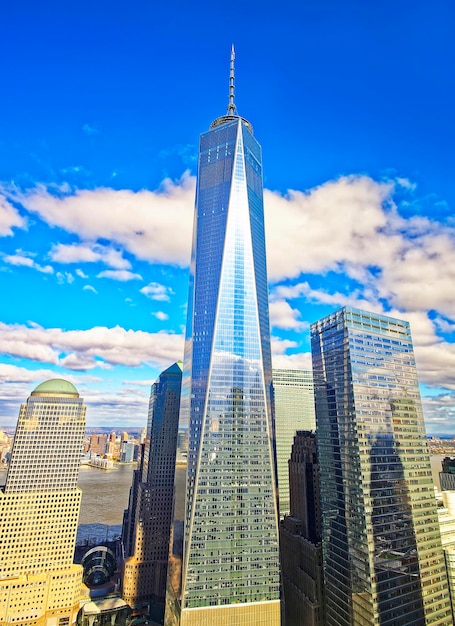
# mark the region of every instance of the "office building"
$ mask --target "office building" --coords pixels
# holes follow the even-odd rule
[[[441,538],[445,559],[449,588],[452,604],[452,614],[455,619],[455,598],[455,491],[451,490],[446,490],[441,493],[443,506],[438,507],[438,516],[441,534]]]
[[[289,463],[290,503],[290,512],[280,523],[280,541],[286,626],[324,626],[324,620],[322,549],[321,536],[322,529],[321,524],[319,473],[315,432],[309,431],[298,431],[295,436]]]
[[[440,484],[441,490],[446,491],[451,491],[455,490],[455,457],[445,457],[442,461],[442,470],[439,474]]]
[[[315,419],[313,377],[311,371],[299,370],[273,369],[273,383],[275,407],[276,442],[279,497],[279,507],[280,517],[288,515],[290,510],[289,493],[289,471],[288,464],[295,435],[298,430],[315,430]]]
[[[174,475],[176,456],[182,371],[182,362],[177,362],[163,372],[152,386],[149,407],[147,434],[141,461],[140,471],[135,473],[129,499],[129,510],[125,511],[123,533],[125,556],[122,581],[122,596],[135,612],[151,616],[155,622],[162,623],[164,619],[167,573],[173,509]]]
[[[122,441],[120,449],[120,463],[131,463],[134,459],[134,455],[135,445],[134,441]]]
[[[343,308],[311,325],[311,332],[322,506],[326,622],[328,626],[367,625],[400,625],[452,624],[451,609],[428,451],[409,324],[400,320],[350,308]]]
[[[0,496],[0,626],[66,626],[74,623],[80,607],[82,580],[82,567],[73,563],[81,494],[77,482],[85,425],[85,407],[75,387],[66,380],[52,379],[37,386],[25,404],[21,405],[5,486]]]
[[[278,626],[280,622],[280,586],[274,431],[274,421],[271,408],[272,380],[264,227],[261,148],[253,135],[252,124],[237,114],[234,102],[234,55],[232,51],[228,114],[216,119],[200,139],[196,201],[181,408],[182,427],[189,430],[181,594],[175,587],[177,577],[172,577],[166,609],[166,622],[190,626],[234,624],[238,626]]]
[[[107,435],[103,434],[93,434],[90,439],[90,451],[91,455],[97,455],[104,456],[106,452],[107,442]]]

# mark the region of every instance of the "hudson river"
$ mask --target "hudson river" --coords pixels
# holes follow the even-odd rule
[[[122,523],[124,510],[128,504],[129,490],[131,486],[133,470],[137,468],[136,464],[115,465],[113,470],[103,470],[84,465],[80,466],[78,484],[82,491],[82,499],[79,524],[90,524],[97,523],[109,525],[117,525]]]

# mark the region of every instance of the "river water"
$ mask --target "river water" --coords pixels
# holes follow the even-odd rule
[[[108,525],[122,524],[124,510],[128,504],[129,491],[132,482],[133,470],[137,468],[137,464],[118,464],[111,470],[104,470],[84,465],[80,466],[78,484],[82,491],[82,498],[79,524],[92,524],[96,523]]]

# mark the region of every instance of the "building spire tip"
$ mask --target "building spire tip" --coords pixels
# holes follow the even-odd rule
[[[236,108],[234,100],[235,78],[235,69],[234,64],[235,58],[235,54],[234,43],[231,47],[230,68],[229,91],[229,102],[227,112],[227,114],[231,116],[236,114]]]

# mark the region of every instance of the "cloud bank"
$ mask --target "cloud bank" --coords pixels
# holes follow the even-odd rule
[[[409,216],[411,203],[418,210],[415,186],[405,179],[377,181],[365,175],[341,177],[306,191],[290,190],[285,194],[270,190],[264,192],[268,270],[271,283],[270,315],[274,334],[281,334],[273,341],[274,367],[310,367],[309,352],[300,349],[295,335],[308,335],[308,322],[304,316],[304,308],[311,305],[339,306],[348,305],[384,313],[410,320],[421,383],[455,392],[455,350],[452,336],[455,329],[455,223],[417,214]],[[178,181],[165,180],[158,190],[137,192],[104,188],[85,190],[39,185],[25,191],[9,186],[0,187],[0,236],[14,236],[14,229],[25,229],[31,217],[70,233],[77,241],[50,245],[48,260],[64,265],[98,263],[106,267],[96,277],[126,282],[143,279],[134,266],[135,260],[156,264],[185,267],[189,264],[192,229],[195,178],[186,174]],[[182,357],[182,336],[169,333],[150,333],[98,326],[85,331],[40,328],[34,325],[2,325],[0,329],[0,350],[7,355],[60,366],[75,371],[121,365],[134,366],[147,361],[160,366]],[[1,257],[5,267],[21,266],[53,274],[53,266],[19,250],[14,254]],[[171,285],[153,281],[139,290],[150,300],[169,302],[173,293]],[[427,406],[436,420],[435,400],[427,400]],[[167,313],[160,311],[152,313],[161,322],[167,321]],[[88,277],[79,267],[74,273],[79,277]],[[96,292],[95,286],[87,285],[83,289]],[[54,275],[66,277],[70,273],[61,272]],[[446,406],[449,393],[441,402]]]

